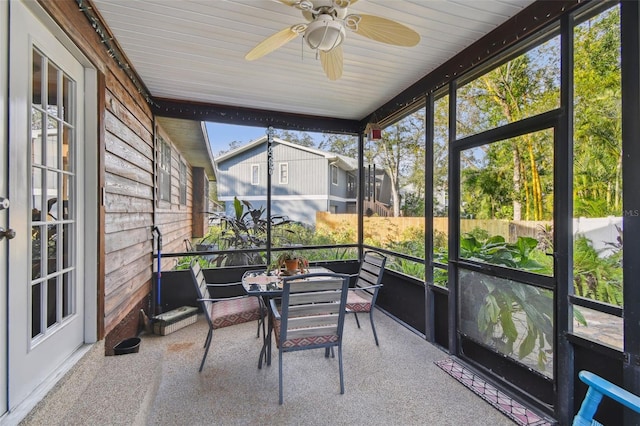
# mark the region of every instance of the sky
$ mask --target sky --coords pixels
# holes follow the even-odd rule
[[[242,142],[243,144],[249,142],[265,135],[266,133],[266,128],[223,124],[207,122],[206,125],[208,136],[214,157],[218,156],[220,150],[228,150],[229,143],[235,140]]]
[[[266,135],[266,127],[259,127],[223,124],[210,122],[206,122],[206,127],[214,158],[218,157],[220,150],[228,151],[229,143],[233,141],[238,141],[244,144]],[[322,134],[311,132],[305,132],[313,137],[317,144],[322,138]]]

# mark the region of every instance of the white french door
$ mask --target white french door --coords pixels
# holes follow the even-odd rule
[[[0,58],[0,165],[0,194],[0,198],[6,198],[8,194],[7,182],[8,178],[7,163],[7,104],[6,100],[8,91],[7,85],[8,65],[8,55],[4,54]],[[5,368],[7,360],[7,326],[0,326],[0,417],[7,411],[7,395],[6,391],[7,377],[7,372]],[[7,262],[8,244],[6,239],[1,239],[0,244],[0,318],[7,318],[7,301],[6,297],[7,281]],[[0,52],[8,52],[8,25],[5,25],[8,21],[8,2],[0,2],[0,22],[4,25],[0,27]],[[8,230],[8,212],[3,205],[0,209],[0,227]]]
[[[84,67],[21,1],[10,1],[9,6],[9,84],[8,159],[9,169],[7,186],[11,204],[8,210],[8,224],[17,234],[7,244],[7,298],[8,323],[7,398],[9,411],[22,402],[63,364],[85,341],[85,281],[82,257],[84,250],[84,117]]]

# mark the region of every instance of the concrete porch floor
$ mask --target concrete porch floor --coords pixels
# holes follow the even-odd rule
[[[284,405],[278,405],[278,355],[274,345],[272,365],[258,369],[257,362],[262,340],[256,338],[256,322],[216,330],[203,372],[198,372],[207,330],[206,320],[200,315],[197,322],[166,336],[143,334],[139,353],[106,357],[102,341],[95,345],[63,378],[20,424],[25,425],[243,425],[251,424],[333,425],[514,425],[512,421],[437,367],[434,363],[447,357],[446,353],[405,328],[383,313],[375,313],[380,346],[376,348],[367,316],[360,316],[362,328],[358,329],[353,317],[347,315],[343,345],[345,395],[339,395],[338,358],[325,358],[322,350],[284,354]]]

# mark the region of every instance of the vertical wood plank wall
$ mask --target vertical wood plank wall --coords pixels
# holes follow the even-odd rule
[[[98,238],[103,238],[104,253],[100,253],[100,260],[104,265],[104,286],[98,290],[100,301],[96,301],[98,306],[104,306],[100,313],[98,336],[103,337],[116,327],[151,291],[154,262],[153,255],[154,243],[151,231],[154,213],[154,193],[155,189],[153,167],[154,150],[153,114],[144,97],[118,65],[107,53],[100,39],[74,0],[38,1],[94,65],[104,78],[104,92],[97,95],[102,99],[105,110],[95,112],[104,116],[103,128],[98,134],[103,135],[105,148],[104,157],[104,230],[97,230]],[[179,205],[179,167],[180,155],[171,139],[164,134],[165,140],[172,144],[172,178],[171,203],[158,204],[156,214],[157,225],[163,236],[163,251],[184,250],[184,238],[191,238],[192,212],[192,168],[188,165],[187,205]],[[170,260],[162,266],[170,267]]]

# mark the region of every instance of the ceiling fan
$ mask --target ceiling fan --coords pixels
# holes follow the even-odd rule
[[[301,34],[308,46],[316,52],[320,59],[324,72],[330,80],[337,80],[342,76],[343,66],[343,55],[342,44],[346,37],[346,29],[375,41],[398,46],[411,47],[419,43],[420,35],[411,28],[392,20],[372,15],[358,14],[348,14],[347,8],[359,0],[277,0],[283,4],[294,7],[300,10],[307,23],[294,24],[270,36],[261,42],[245,55],[245,60],[255,60],[281,47]]]

